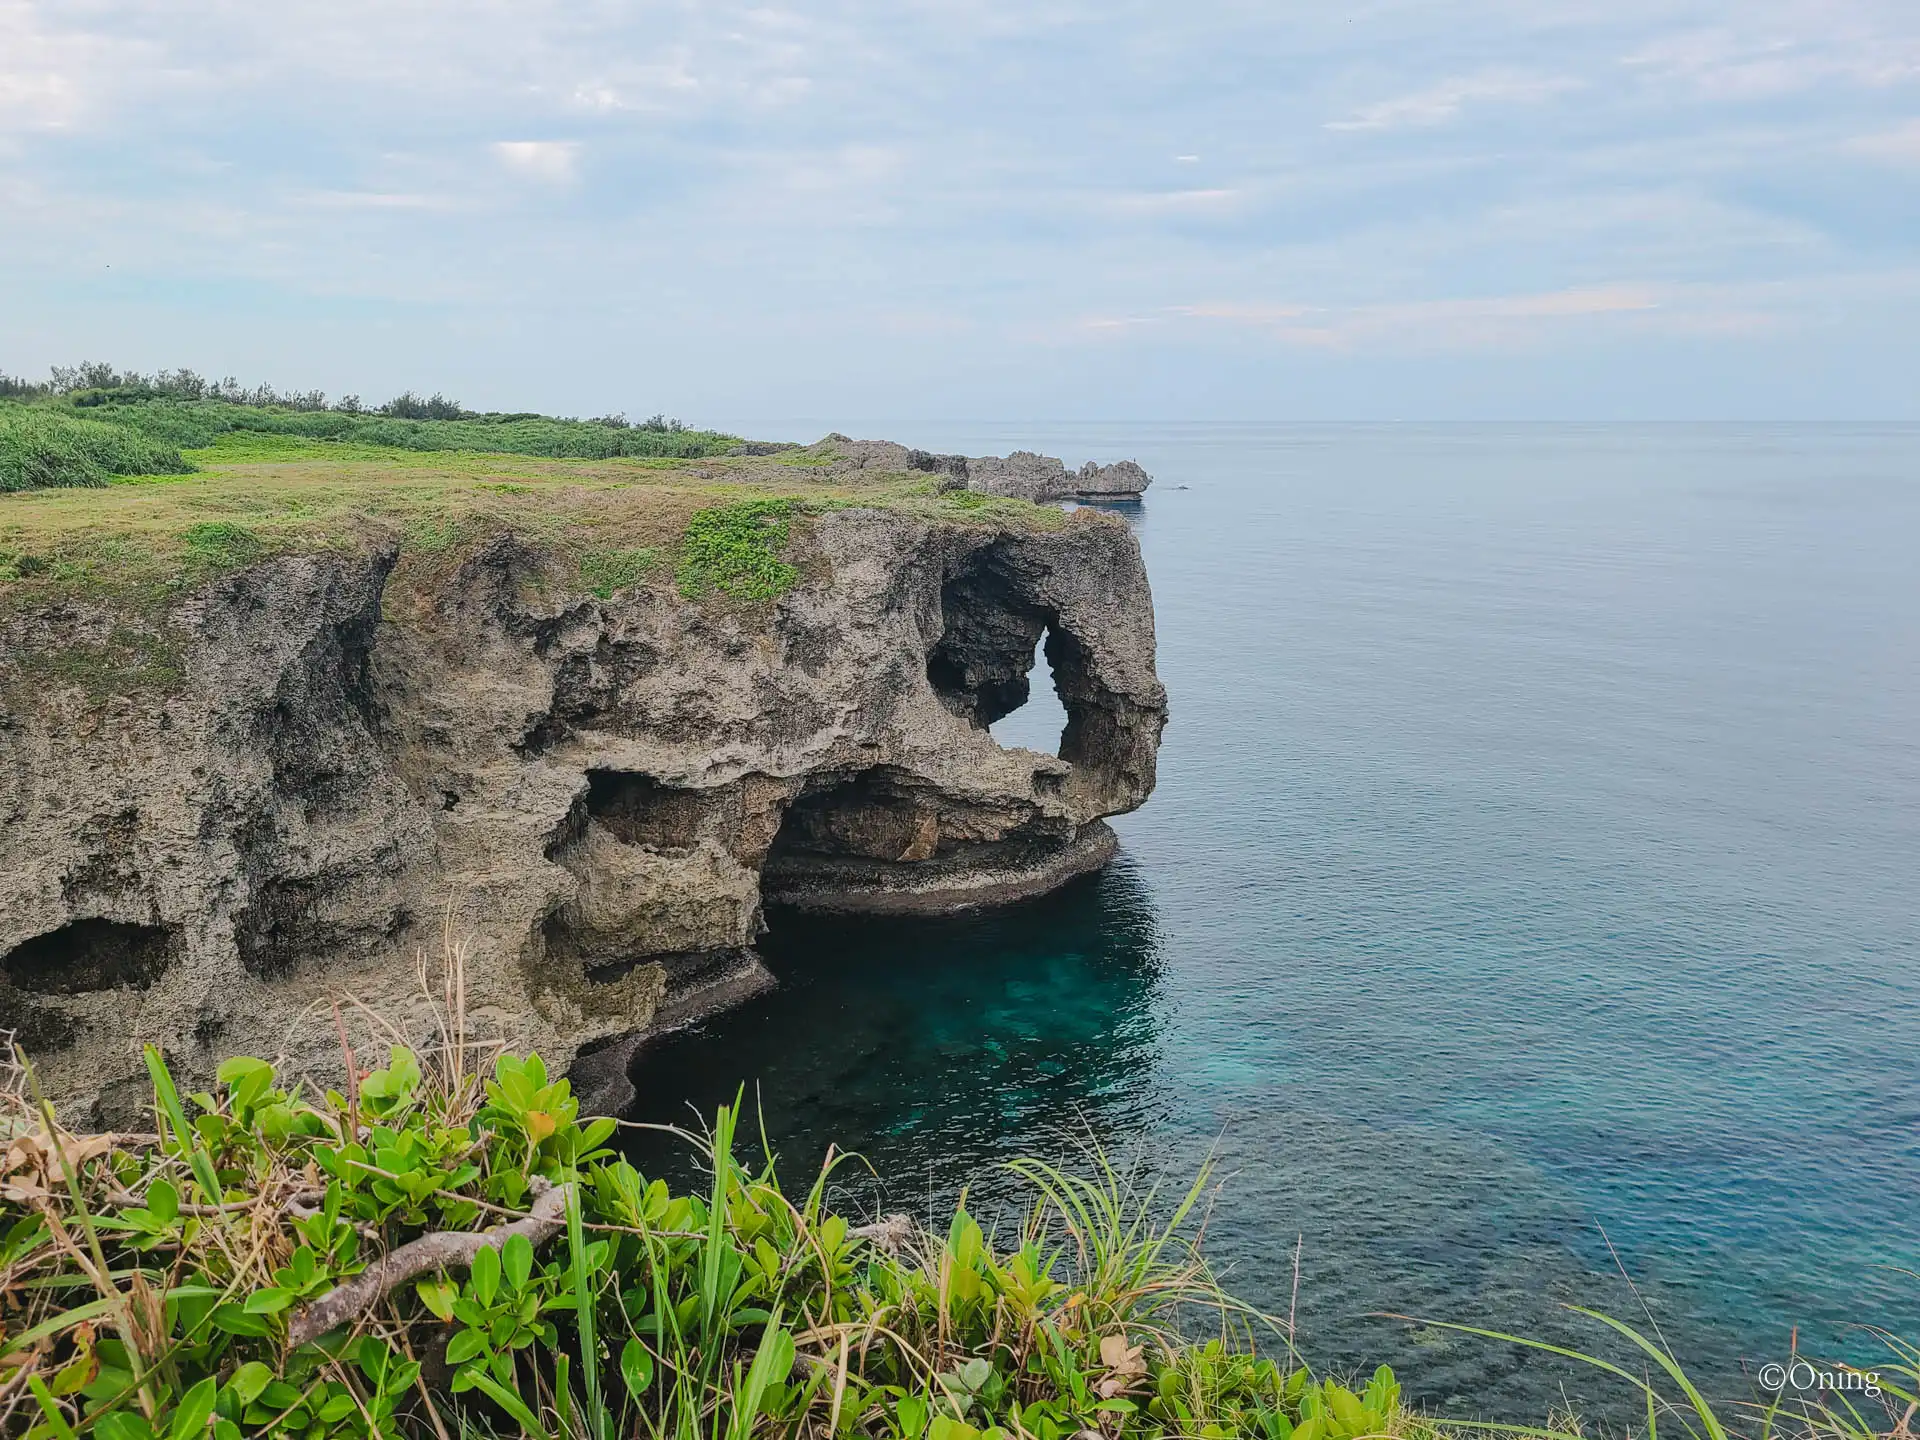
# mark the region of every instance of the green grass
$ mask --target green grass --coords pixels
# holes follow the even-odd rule
[[[229,521],[204,521],[188,527],[182,536],[188,564],[191,568],[214,571],[238,568],[259,559],[267,551],[259,536],[243,526]]]
[[[172,443],[118,426],[38,407],[0,404],[0,493],[48,487],[94,487],[106,485],[112,476],[188,473],[193,467]]]
[[[461,452],[604,460],[617,458],[686,459],[726,455],[738,438],[709,431],[656,429],[533,416],[416,420],[366,414],[160,398],[131,400],[82,395],[70,399],[0,402],[0,491],[104,485],[110,477],[190,473],[195,467],[185,450],[213,463],[307,459],[368,459]]]
[[[401,552],[395,587],[430,587],[488,539],[510,532],[548,558],[550,589],[600,595],[664,581],[689,596],[750,605],[776,597],[799,580],[798,565],[786,554],[801,523],[847,507],[883,507],[936,524],[1019,530],[1057,528],[1071,521],[1052,507],[936,489],[924,474],[839,473],[791,468],[787,456],[561,458],[487,451],[412,451],[252,431],[227,431],[200,447],[171,453],[188,473],[109,475],[103,487],[39,489],[0,495],[0,608],[84,600],[148,617],[223,572],[278,554],[344,552],[393,543]],[[0,418],[76,425],[45,407],[0,406]],[[157,464],[142,453],[122,464]]]
[[[648,547],[631,549],[591,549],[581,557],[580,568],[581,581],[591,593],[604,600],[611,599],[615,592],[637,584],[656,568],[660,557],[658,549]]]

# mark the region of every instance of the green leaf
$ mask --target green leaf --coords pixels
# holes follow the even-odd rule
[[[207,1423],[213,1412],[217,1389],[217,1383],[211,1376],[200,1381],[187,1391],[173,1417],[169,1432],[170,1440],[195,1440],[205,1432]]]
[[[286,1288],[271,1287],[256,1291],[249,1295],[244,1305],[244,1312],[251,1315],[267,1315],[276,1314],[288,1307],[295,1298],[294,1292]]]
[[[331,1397],[318,1409],[317,1418],[324,1423],[330,1424],[354,1413],[358,1407],[353,1396],[349,1394],[339,1394]]]
[[[423,1278],[416,1282],[416,1293],[429,1311],[443,1322],[450,1322],[454,1317],[454,1310],[457,1294],[455,1286],[442,1276]]]
[[[485,1331],[474,1329],[466,1329],[457,1334],[449,1343],[446,1354],[448,1364],[461,1364],[485,1352],[489,1346]]]
[[[592,1121],[583,1129],[580,1144],[580,1148],[583,1153],[599,1148],[613,1133],[617,1127],[617,1119],[604,1117]]]
[[[264,1072],[271,1077],[272,1067],[265,1062],[251,1057],[237,1056],[224,1061],[216,1070],[216,1078],[222,1084],[231,1087],[253,1074]]]
[[[76,1440],[75,1433],[44,1381],[37,1374],[29,1373],[28,1384],[48,1425],[58,1440]]]
[[[210,1316],[211,1323],[217,1328],[227,1333],[254,1338],[261,1338],[270,1334],[270,1328],[265,1318],[259,1315],[246,1313],[240,1306],[228,1302],[216,1306]]]
[[[275,1102],[260,1109],[254,1116],[254,1124],[266,1140],[275,1147],[283,1147],[293,1134],[294,1114],[286,1104]]]
[[[534,1257],[532,1243],[525,1234],[515,1233],[508,1237],[502,1249],[502,1262],[505,1276],[511,1289],[517,1291],[525,1288],[531,1273]]]
[[[241,1366],[227,1384],[243,1407],[250,1404],[261,1395],[274,1378],[271,1368],[259,1361],[249,1361]]]
[[[647,1390],[653,1377],[654,1363],[652,1355],[640,1340],[634,1338],[628,1340],[622,1351],[620,1363],[622,1375],[630,1395],[637,1397]]]
[[[148,1421],[137,1413],[129,1411],[116,1411],[98,1417],[94,1422],[95,1432],[104,1440],[152,1440],[154,1433]]]
[[[146,1207],[150,1216],[161,1226],[169,1226],[179,1213],[179,1194],[177,1188],[164,1178],[156,1178],[148,1188]]]
[[[472,1261],[469,1284],[476,1299],[484,1306],[492,1306],[498,1290],[500,1275],[500,1253],[489,1245],[479,1250]]]
[[[536,1440],[546,1440],[545,1432],[532,1412],[518,1395],[483,1372],[475,1370],[462,1373],[471,1376],[473,1386],[480,1389],[522,1426],[524,1432]]]
[[[148,1043],[143,1052],[144,1060],[155,1088],[156,1098],[173,1131],[176,1145],[189,1152],[193,1173],[209,1203],[220,1203],[223,1197],[209,1157],[197,1140],[196,1132],[188,1125],[175,1085],[158,1048]]]

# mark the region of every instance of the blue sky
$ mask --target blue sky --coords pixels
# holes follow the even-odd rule
[[[403,387],[443,388],[475,406],[669,413],[766,432],[807,419],[1251,419],[1920,418],[1920,5],[1911,0],[1365,0],[1344,4],[1026,0],[832,0],[796,5],[319,0],[0,0],[0,368],[31,373],[87,357],[381,397]]]

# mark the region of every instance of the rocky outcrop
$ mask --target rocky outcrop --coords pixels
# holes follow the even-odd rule
[[[1152,479],[1135,461],[1124,460],[1104,466],[1089,460],[1077,471],[1069,471],[1060,459],[1020,450],[1005,457],[969,457],[916,450],[890,441],[856,441],[835,433],[817,445],[822,467],[847,472],[872,471],[886,473],[921,471],[940,477],[944,487],[1041,502],[1065,500],[1128,500],[1140,498]],[[755,447],[741,447],[744,454]]]
[[[99,1121],[128,1121],[143,1087],[139,1045],[158,1042],[190,1079],[233,1052],[280,1054],[325,1074],[340,1066],[340,1025],[369,1042],[355,1002],[423,1030],[431,1017],[416,958],[458,937],[470,1019],[560,1059],[733,999],[767,982],[753,950],[767,902],[826,908],[941,911],[1034,893],[1105,861],[1114,843],[1103,817],[1135,808],[1151,791],[1166,699],[1155,675],[1151,596],[1133,535],[1114,518],[1083,511],[1050,528],[1010,529],[848,508],[797,526],[789,553],[803,579],[777,602],[753,607],[684,600],[668,586],[582,597],[536,544],[502,533],[451,567],[410,569],[391,544],[272,559],[224,577],[165,614],[143,618],[75,603],[0,616],[0,1027],[16,1028],[56,1097],[95,1104]],[[986,727],[1025,700],[1036,648],[1043,645],[1069,718],[1056,756],[1000,747]],[[88,690],[49,664],[111,649],[179,655],[176,683]]]

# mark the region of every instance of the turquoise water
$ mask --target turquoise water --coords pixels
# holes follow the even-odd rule
[[[1642,1300],[1711,1388],[1738,1390],[1741,1369],[1801,1348],[1866,1363],[1876,1350],[1846,1322],[1885,1323],[1920,1339],[1920,1281],[1891,1270],[1920,1260],[1920,499],[1920,430],[1860,428],[1028,427],[912,434],[914,443],[979,452],[1034,443],[1077,460],[1135,454],[1158,478],[1135,522],[1152,575],[1171,721],[1154,799],[1118,824],[1124,855],[1109,871],[1031,905],[956,921],[821,922],[777,915],[766,948],[783,990],[657,1047],[639,1073],[647,1118],[674,1118],[754,1087],[784,1168],[810,1169],[829,1139],[866,1154],[891,1206],[922,1209],[1016,1152],[1066,1156],[1087,1132],[1174,1181],[1215,1150],[1225,1174],[1208,1236],[1237,1289],[1282,1314],[1297,1300],[1303,1349],[1333,1365],[1392,1360],[1426,1400],[1534,1419],[1557,1396],[1607,1394],[1560,1363],[1389,1319],[1384,1310],[1546,1335],[1578,1335],[1556,1306],[1573,1299],[1634,1315]],[[1052,749],[1060,716],[1038,700],[996,730]]]

